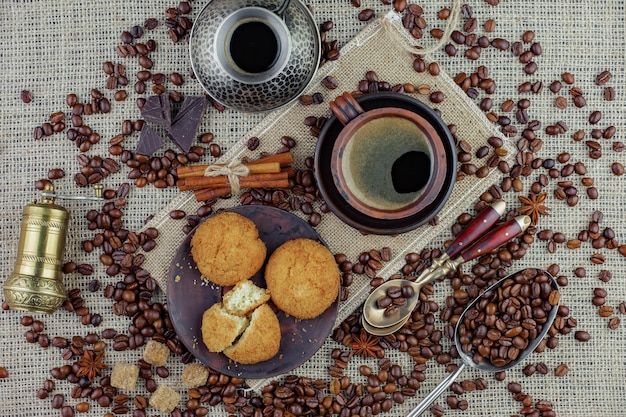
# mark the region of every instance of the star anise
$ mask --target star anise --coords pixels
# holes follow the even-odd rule
[[[102,362],[104,355],[104,351],[97,353],[92,350],[85,350],[84,354],[82,359],[78,360],[77,363],[80,367],[76,375],[80,377],[86,376],[89,380],[89,381],[93,382],[97,376],[101,375],[101,370],[109,367]]]
[[[362,329],[359,335],[354,337],[353,342],[351,346],[354,351],[356,355],[360,355],[364,359],[368,357],[377,358],[377,353],[384,349],[379,345],[380,338],[375,336],[371,335]]]
[[[528,197],[522,196],[518,196],[519,201],[524,205],[516,209],[519,213],[528,215],[531,219],[533,224],[537,226],[539,219],[539,215],[545,216],[549,215],[550,208],[544,205],[547,195],[547,193],[542,193],[537,195],[532,192]]]

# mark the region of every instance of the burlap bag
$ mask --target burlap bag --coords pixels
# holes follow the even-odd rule
[[[554,181],[547,188],[552,215],[541,218],[538,228],[560,231],[570,240],[586,227],[594,209],[605,213],[600,227],[612,226],[619,242],[626,240],[623,225],[623,178],[611,174],[611,162],[625,162],[623,154],[611,153],[611,143],[622,139],[625,126],[623,109],[625,48],[623,1],[503,2],[495,8],[484,2],[470,3],[481,26],[489,17],[497,20],[497,30],[489,37],[502,37],[514,41],[528,28],[535,31],[545,53],[537,59],[540,69],[535,75],[527,76],[509,51],[484,50],[479,62],[466,61],[461,52],[452,59],[439,50],[426,58],[437,61],[449,75],[474,72],[479,64],[487,65],[498,87],[492,97],[496,106],[508,99],[518,100],[517,86],[524,81],[544,80],[544,91],[537,95],[525,95],[532,100],[531,117],[550,125],[561,119],[570,127],[568,134],[552,138],[545,135],[542,158],[552,158],[564,151],[571,153],[571,161],[584,161],[601,195],[596,201],[588,199],[578,176],[572,176],[582,198],[574,209],[553,198]],[[62,167],[69,176],[56,182],[59,190],[70,195],[88,191],[75,189],[70,175],[78,170],[75,145],[59,134],[38,142],[31,139],[33,127],[46,121],[50,113],[65,109],[65,93],[74,92],[84,99],[92,88],[104,89],[105,78],[99,67],[103,61],[121,62],[114,52],[121,32],[149,17],[161,18],[165,9],[175,4],[165,1],[116,3],[35,1],[6,3],[0,11],[2,58],[0,62],[0,175],[4,178],[0,214],[0,250],[6,254],[0,269],[4,280],[12,271],[18,246],[21,209],[34,197],[33,181],[45,177],[48,169]],[[558,349],[529,357],[525,363],[545,362],[551,373],[525,377],[520,368],[509,371],[503,383],[495,382],[491,375],[468,369],[461,378],[486,378],[490,389],[463,394],[470,407],[467,411],[449,410],[444,396],[437,401],[449,415],[489,416],[518,414],[521,407],[507,390],[507,382],[517,381],[534,400],[552,400],[558,416],[621,416],[626,404],[622,381],[625,372],[626,338],[623,325],[612,331],[591,302],[594,287],[608,289],[607,305],[615,307],[614,317],[624,318],[616,309],[626,296],[623,278],[626,268],[623,258],[614,250],[594,250],[588,241],[573,251],[560,244],[555,255],[545,252],[546,242],[539,240],[515,267],[559,265],[571,283],[563,289],[563,303],[569,306],[580,328],[593,336],[588,344],[576,342],[573,335],[561,336]],[[336,28],[328,34],[345,46],[340,60],[322,67],[317,78],[333,73],[340,81],[340,91],[355,89],[365,70],[372,69],[388,82],[426,82],[450,93],[440,106],[445,122],[460,125],[459,136],[477,145],[496,132],[473,103],[457,90],[445,74],[435,79],[413,72],[410,56],[399,44],[386,42],[403,32],[382,30],[380,20],[367,24],[356,21],[358,10],[347,1],[311,0],[317,22],[333,19]],[[2,415],[57,416],[59,412],[50,408],[50,398],[40,401],[35,395],[53,367],[65,364],[56,348],[45,349],[25,342],[19,312],[1,312],[0,317],[0,365],[8,368],[9,378],[0,381]],[[495,172],[483,182],[469,178],[458,183],[435,228],[428,226],[399,237],[362,236],[328,214],[317,229],[334,252],[343,252],[353,259],[361,250],[390,246],[395,256],[379,274],[386,277],[397,270],[406,251],[441,246],[457,214],[469,210],[488,187],[501,179]],[[201,131],[212,131],[225,152],[224,160],[247,155],[243,141],[253,134],[261,136],[263,149],[274,151],[280,135],[293,135],[297,140],[297,165],[314,151],[314,141],[301,123],[306,115],[328,115],[327,104],[304,108],[296,104],[270,115],[208,112]],[[51,316],[39,316],[49,336],[85,335],[110,326],[125,333],[129,322],[112,314],[110,301],[86,290],[90,280],[97,277],[105,284],[117,282],[98,265],[97,254],[84,254],[81,241],[92,237],[83,214],[98,203],[64,202],[72,216],[65,259],[98,266],[93,278],[72,274],[64,277],[67,288],[81,288],[91,311],[103,314],[102,328],[83,327],[76,316],[61,310]],[[181,223],[173,224],[166,215],[172,207],[183,207],[192,213],[197,203],[173,189],[161,191],[149,187],[142,189],[133,188],[124,213],[125,227],[138,231],[149,215],[162,232],[157,249],[148,256],[149,269],[158,280],[164,280],[173,250],[183,238]],[[604,113],[598,127],[617,126],[617,137],[603,142],[603,157],[596,161],[589,159],[583,142],[573,142],[569,133],[583,128],[589,137],[588,113],[597,109]],[[149,35],[158,41],[154,71],[187,73],[186,45],[171,43],[162,27]],[[108,139],[118,133],[121,120],[139,118],[133,100],[115,104],[111,116],[92,116],[88,122],[102,134],[103,140],[92,152],[105,155]],[[553,103],[555,97],[545,86],[568,70],[576,77],[575,86],[585,90],[587,107],[558,110]],[[389,415],[403,416],[447,374],[444,367],[431,363],[417,396],[395,406]],[[314,378],[327,378],[326,369],[332,362],[328,351],[339,345],[329,340],[309,362],[292,372]],[[594,84],[595,75],[607,68],[614,74],[609,84],[618,92],[618,99],[611,103],[603,101],[601,88]],[[365,297],[366,283],[360,280],[351,289],[351,299],[341,305],[340,320],[350,314]],[[171,357],[167,365],[172,376],[158,381],[186,394],[180,380],[183,365]],[[134,362],[141,358],[141,351],[114,352],[107,348],[107,363]],[[434,14],[446,4],[423,1],[429,28],[445,26]],[[69,396],[72,384],[56,380],[55,393],[63,393],[69,406],[79,402]],[[371,6],[381,18],[391,9],[378,0],[362,1],[361,9]],[[389,351],[390,358],[409,372],[413,363],[408,356]],[[362,360],[354,359],[345,373],[356,382],[366,382],[357,372]],[[434,300],[442,305],[450,290],[446,284],[436,284]],[[125,171],[106,180],[105,186],[113,189],[126,180]],[[33,102],[27,106],[18,99],[22,88],[33,91]],[[189,81],[180,89],[183,94],[201,94],[200,87]],[[554,367],[567,362],[571,371],[564,377],[554,377]],[[315,82],[309,91],[323,93],[327,102],[336,96]],[[601,269],[611,270],[614,278],[606,284],[596,279]],[[590,254],[603,253],[607,260],[602,266],[589,263]],[[572,271],[582,265],[588,270],[586,278],[576,278]],[[100,416],[106,411],[94,404],[86,415]],[[517,194],[509,193],[505,197],[510,207],[517,205]],[[525,182],[524,196],[539,172],[534,172]],[[122,61],[130,74],[138,69],[131,61]],[[433,46],[436,41],[425,35],[423,46]],[[237,204],[236,199],[220,202],[222,208]],[[153,299],[165,303],[166,296],[160,291]],[[203,3],[197,1],[191,17],[195,16]],[[266,381],[249,381],[256,389]],[[142,385],[135,394],[148,395]],[[210,413],[223,414],[220,406]],[[569,99],[567,87],[560,94]],[[363,362],[376,367],[372,360]]]
[[[445,123],[462,126],[457,136],[468,141],[474,150],[485,144],[487,137],[501,135],[445,73],[433,77],[427,72],[419,73],[410,71],[415,56],[405,49],[411,45],[405,35],[398,14],[392,12],[383,18],[371,23],[341,50],[342,58],[323,66],[316,76],[308,93],[324,92],[326,101],[332,100],[342,90],[353,91],[363,77],[366,70],[374,70],[381,80],[388,80],[392,84],[409,82],[418,85],[431,85],[431,91],[442,91],[446,98],[440,107]],[[356,259],[363,248],[374,248],[391,247],[395,256],[379,273],[382,278],[398,271],[404,263],[404,254],[408,251],[419,251],[430,244],[432,238],[448,228],[458,215],[467,209],[466,199],[474,200],[502,175],[495,169],[491,174],[485,178],[469,177],[457,183],[450,198],[438,216],[439,221],[436,226],[425,225],[412,232],[392,237],[375,235],[363,236],[359,231],[344,224],[332,214],[324,215],[322,222],[316,229],[327,243],[332,253],[344,253],[351,259]],[[280,146],[279,140],[284,134],[298,139],[298,144],[293,150],[296,166],[302,166],[305,157],[313,155],[315,151],[315,140],[308,138],[308,128],[301,122],[314,111],[317,116],[329,115],[328,106],[307,107],[294,102],[291,106],[268,115],[220,160],[226,161],[252,154],[246,149],[246,138],[254,136],[261,138],[262,146],[256,151],[270,151]],[[196,202],[192,192],[186,192],[172,200],[146,227],[157,227],[160,233],[159,243],[154,251],[148,253],[145,265],[164,290],[173,255],[184,236],[180,221],[172,219],[169,214],[171,210],[181,210],[193,214],[203,202]],[[337,322],[341,322],[363,302],[369,291],[368,279],[358,279],[350,289],[349,299],[340,305]],[[292,372],[319,378],[324,376],[329,351],[336,346],[329,341],[312,360]],[[340,83],[338,90],[328,91],[320,86],[321,80],[331,73]],[[239,203],[236,198],[217,203],[216,207],[226,207]],[[249,382],[252,388],[260,388],[270,381]],[[513,148],[507,143],[508,159],[512,160]],[[419,98],[428,102],[428,96],[424,95]]]

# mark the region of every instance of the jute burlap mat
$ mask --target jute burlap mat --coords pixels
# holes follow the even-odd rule
[[[401,25],[399,13],[391,12],[384,17],[371,23],[341,50],[342,59],[325,64],[314,78],[308,94],[319,92],[324,94],[326,103],[345,90],[353,92],[367,70],[375,71],[381,80],[387,80],[391,85],[408,82],[417,85],[429,85],[432,91],[442,91],[446,98],[438,105],[445,123],[459,125],[458,137],[470,143],[475,150],[486,143],[488,137],[501,135],[446,73],[434,77],[427,72],[419,73],[411,70],[415,56],[406,50],[411,45]],[[386,277],[398,271],[404,263],[404,254],[409,251],[419,251],[430,244],[432,238],[447,229],[460,213],[468,209],[467,202],[474,200],[500,178],[502,174],[493,168],[491,174],[481,179],[472,175],[457,183],[448,201],[438,216],[438,225],[425,225],[414,231],[392,237],[373,235],[364,236],[358,231],[344,224],[332,214],[325,214],[321,223],[316,229],[334,253],[344,253],[351,259],[356,259],[359,253],[367,248],[391,247],[394,257],[378,275]],[[296,167],[303,167],[305,158],[314,154],[316,141],[310,137],[303,120],[310,115],[329,116],[328,105],[304,106],[296,102],[287,107],[269,114],[224,155],[222,162],[245,156],[255,156],[246,149],[247,138],[254,136],[260,137],[262,146],[255,152],[268,151],[279,148],[281,136],[287,135],[297,139],[298,144],[293,150]],[[193,213],[203,204],[195,201],[193,193],[186,192],[172,200],[146,227],[157,227],[160,232],[157,247],[146,256],[145,266],[164,290],[173,255],[184,237],[181,221],[172,219],[169,214],[173,209]],[[368,279],[359,279],[351,286],[349,299],[340,304],[337,323],[341,322],[363,302],[369,291]],[[331,341],[322,347],[317,355],[293,372],[315,378],[323,378],[330,352],[335,346]],[[329,74],[337,78],[340,87],[330,91],[321,86],[321,80]],[[215,208],[232,206],[239,203],[237,197],[217,203]],[[268,380],[248,381],[252,388],[258,389],[267,384]],[[507,158],[510,162],[514,154],[512,146],[503,136],[508,152]],[[427,95],[414,95],[431,105]],[[479,167],[482,162],[474,161]]]

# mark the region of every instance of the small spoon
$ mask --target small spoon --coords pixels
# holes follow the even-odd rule
[[[454,342],[458,353],[462,361],[455,371],[450,374],[411,411],[407,415],[407,417],[418,417],[431,406],[434,401],[455,381],[458,376],[468,365],[481,370],[492,372],[498,372],[507,370],[517,365],[533,352],[536,347],[546,335],[554,320],[558,311],[558,296],[556,302],[548,313],[539,334],[533,339],[529,340],[528,344],[519,354],[516,359],[506,364],[499,366],[494,365],[488,359],[478,363],[474,362],[472,356],[463,350],[463,345],[461,341],[461,327],[468,312],[477,304],[481,301],[494,295],[494,292],[498,291],[502,285],[513,277],[527,270],[522,270],[508,276],[500,280],[491,286],[469,304],[458,319],[454,334]],[[552,275],[545,271],[541,270],[537,270],[537,277],[541,274],[547,277],[551,289],[558,292],[558,285]]]
[[[506,205],[503,200],[498,199],[479,213],[457,236],[442,255],[434,259],[429,267],[424,270],[416,280],[418,282],[425,280],[438,269],[442,267],[446,261],[458,255],[461,251],[479,238],[491,228],[504,213]],[[369,327],[390,328],[397,323],[406,320],[400,319],[388,320],[390,324],[386,325],[382,324],[385,318],[379,318],[379,312],[368,311],[367,313],[364,312],[364,321],[372,320]],[[371,296],[366,300],[365,305],[371,304],[373,301],[377,301],[378,297]],[[382,284],[386,286],[384,291],[376,291],[377,294],[383,295],[387,288],[391,287],[391,284]],[[414,302],[409,303],[410,311],[414,308],[418,298],[415,298]],[[419,290],[416,290],[415,296],[419,296]],[[374,308],[379,308],[376,304]],[[402,317],[406,314],[401,313]]]
[[[426,274],[422,274],[414,281],[402,279],[395,279],[386,282],[374,290],[365,301],[363,309],[363,317],[371,326],[381,328],[388,328],[402,321],[411,314],[419,299],[419,292],[424,285],[438,278],[445,276],[448,272],[456,270],[458,266],[490,252],[517,236],[527,229],[531,222],[529,216],[518,216],[495,229],[461,252],[461,254],[453,259],[448,259],[439,267]],[[385,314],[385,309],[378,307],[377,303],[380,298],[386,295],[388,289],[394,287],[401,288],[406,285],[410,285],[414,291],[414,295],[393,314]]]
[[[411,315],[406,316],[404,320],[391,326],[379,328],[373,326],[363,317],[362,321],[362,325],[365,330],[369,333],[375,336],[385,336],[395,332],[404,326],[404,325],[409,319]]]

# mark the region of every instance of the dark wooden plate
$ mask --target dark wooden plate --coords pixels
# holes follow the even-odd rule
[[[257,379],[272,377],[289,371],[303,363],[316,353],[331,332],[337,315],[339,299],[334,303],[321,315],[313,319],[305,320],[298,320],[280,311],[270,302],[279,319],[282,335],[279,353],[269,360],[255,364],[243,365],[232,361],[223,354],[209,352],[202,340],[201,325],[203,312],[215,303],[220,302],[222,295],[228,288],[224,288],[202,279],[190,251],[190,243],[194,230],[184,240],[176,253],[169,271],[167,291],[169,313],[174,327],[182,342],[195,357],[207,366],[224,374],[237,377]],[[258,206],[241,206],[226,210],[245,216],[253,221],[259,230],[260,237],[267,246],[267,258],[281,245],[287,241],[299,238],[308,238],[325,244],[317,233],[308,223],[289,213],[272,207]],[[258,286],[265,287],[264,267],[251,279]]]

